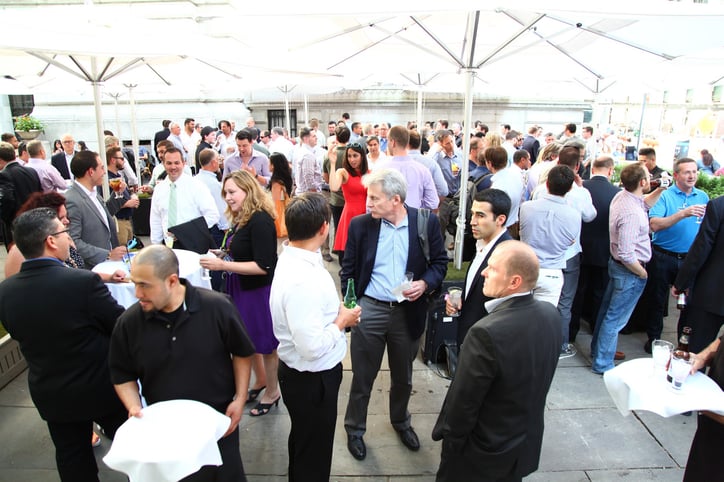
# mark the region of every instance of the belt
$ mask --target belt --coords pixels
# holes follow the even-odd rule
[[[687,254],[688,253],[678,253],[669,251],[662,248],[654,244],[653,247],[654,250],[661,253],[675,258],[678,260],[684,260]]]
[[[614,258],[611,258],[614,262],[620,265],[625,266],[623,262]],[[638,260],[636,261],[645,269],[647,265],[648,264],[642,261]]]
[[[393,301],[385,301],[376,299],[371,297],[367,295],[364,295],[364,297],[377,304],[386,306],[391,308],[394,307],[398,306],[402,303],[399,302]]]

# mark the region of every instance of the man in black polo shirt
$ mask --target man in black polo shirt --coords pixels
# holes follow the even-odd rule
[[[143,249],[133,260],[132,279],[136,286],[136,296],[140,300],[121,315],[112,336],[109,359],[112,381],[119,396],[131,416],[141,416],[141,404],[137,380],[141,382],[143,395],[149,404],[167,400],[184,399],[200,401],[229,416],[231,421],[228,431],[218,443],[223,463],[220,467],[206,466],[185,480],[241,481],[245,479],[239,448],[238,428],[247,394],[251,363],[254,347],[233,304],[224,296],[209,290],[195,288],[185,280],[179,278],[178,260],[171,250],[160,244]]]

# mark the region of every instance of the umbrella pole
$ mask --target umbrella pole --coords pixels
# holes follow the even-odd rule
[[[141,162],[139,152],[139,145],[137,131],[135,107],[135,101],[133,93],[133,89],[137,86],[134,84],[125,84],[129,91],[130,107],[131,123],[132,145],[133,152],[136,160],[136,172],[139,188],[142,184],[141,171]]]
[[[467,192],[468,166],[468,159],[470,140],[470,128],[472,121],[472,105],[473,103],[472,94],[475,71],[474,69],[467,69],[465,74],[466,78],[464,110],[463,145],[462,147],[463,151],[462,160],[460,168],[460,188],[461,192],[459,210],[455,240],[454,263],[455,268],[460,270],[462,266],[462,261],[467,204],[467,198],[471,194]]]
[[[98,152],[102,163],[106,168],[103,179],[104,181],[102,186],[103,198],[107,200],[110,196],[110,191],[108,183],[108,166],[106,156],[103,129],[102,102],[101,104],[100,86],[101,84],[97,78],[97,72],[96,57],[91,57],[91,67],[93,79],[91,82],[93,89],[94,104],[96,121],[97,134],[98,138]]]

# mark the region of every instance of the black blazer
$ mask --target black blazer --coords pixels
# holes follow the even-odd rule
[[[0,283],[0,318],[10,335],[18,341],[29,366],[28,384],[33,401],[44,420],[68,422],[86,420],[104,415],[114,410],[123,410],[110,381],[108,362],[108,353],[111,333],[118,317],[123,312],[97,274],[81,269],[72,269],[55,260],[44,258],[25,261],[19,273]]]
[[[522,144],[521,149],[526,150],[530,154],[532,163],[536,162],[539,154],[540,148],[540,142],[534,137],[528,134],[524,139]]]
[[[0,172],[0,183],[2,187],[3,196],[9,195],[11,198],[7,200],[3,199],[2,217],[5,222],[12,222],[17,211],[33,192],[42,192],[39,177],[35,169],[25,167],[17,161],[8,163],[4,169]]]
[[[160,141],[165,140],[169,137],[171,131],[167,128],[162,130],[155,133],[154,138],[154,149],[157,159],[158,157],[157,146]]]
[[[689,303],[697,306],[708,312],[724,316],[724,299],[719,284],[722,274],[722,266],[724,266],[724,195],[710,201],[707,206],[705,215],[696,237],[690,248],[684,261],[680,267],[674,283],[675,287],[681,290],[690,288]]]
[[[601,176],[595,176],[588,180],[583,181],[583,186],[590,191],[593,204],[597,212],[596,217],[590,222],[583,222],[580,239],[582,248],[581,264],[602,267],[607,267],[610,254],[609,219],[609,210],[612,199],[620,190],[606,178]]]
[[[59,153],[55,154],[51,157],[51,163],[59,172],[63,178],[67,180],[71,179],[71,174],[68,168],[64,151]]]
[[[369,213],[352,218],[349,226],[347,243],[345,247],[343,263],[340,273],[342,291],[346,289],[348,278],[354,278],[357,297],[363,296],[371,278],[376,256],[381,220],[373,218]],[[441,233],[440,225],[436,215],[430,213],[427,229],[430,249],[430,264],[427,265],[419,239],[417,226],[418,210],[406,206],[408,217],[409,251],[406,270],[414,273],[414,280],[426,280],[428,293],[438,289],[447,273],[447,255]],[[426,297],[422,296],[413,302],[405,302],[408,328],[413,339],[420,337],[424,330],[427,306]]]
[[[484,282],[484,278],[481,274],[483,269],[487,267],[487,261],[497,245],[504,241],[513,239],[506,230],[498,239],[483,261],[479,269],[474,273],[470,273],[470,266],[465,279],[465,287],[469,278],[473,277],[469,293],[463,299],[462,309],[458,318],[458,325],[457,340],[458,346],[461,346],[466,334],[472,325],[488,314],[483,303],[491,299],[482,293]]]
[[[557,364],[562,338],[559,312],[549,303],[534,299],[532,294],[508,299],[495,308],[490,314],[472,326],[461,349],[456,375],[450,386],[432,434],[434,440],[443,440],[441,465],[437,481],[495,480],[506,478],[524,477],[538,468],[543,434],[545,401]]]

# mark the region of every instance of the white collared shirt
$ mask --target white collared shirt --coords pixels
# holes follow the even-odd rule
[[[97,192],[95,188],[90,191],[85,188],[82,184],[77,181],[74,181],[77,185],[91,200],[91,201],[96,207],[103,221],[106,226],[110,230],[108,223],[108,218],[107,211],[101,203]]]
[[[276,267],[269,300],[275,337],[279,340],[277,351],[280,360],[297,371],[317,372],[330,369],[340,363],[345,356],[347,347],[345,334],[334,323],[339,311],[340,305],[339,293],[331,276],[324,266],[320,253],[285,245]]]
[[[192,220],[200,216],[204,217],[209,228],[217,224],[220,217],[212,195],[201,181],[188,175],[184,172],[175,182],[177,191],[177,224],[181,224]],[[151,242],[157,244],[163,242],[165,234],[168,230],[168,210],[169,194],[171,183],[168,177],[165,182],[157,183],[152,198],[150,214],[150,234]]]
[[[465,292],[465,297],[466,299],[476,274],[480,269],[484,260],[492,248],[503,233],[507,231],[503,228],[497,235],[493,237],[489,243],[485,244],[482,239],[476,241],[476,254],[474,258],[471,262],[466,281]]]
[[[505,297],[492,299],[486,302],[485,303],[486,312],[490,313],[501,304],[505,301],[511,298],[516,297],[524,296],[528,295],[532,293],[532,291],[521,293],[514,293]]]

